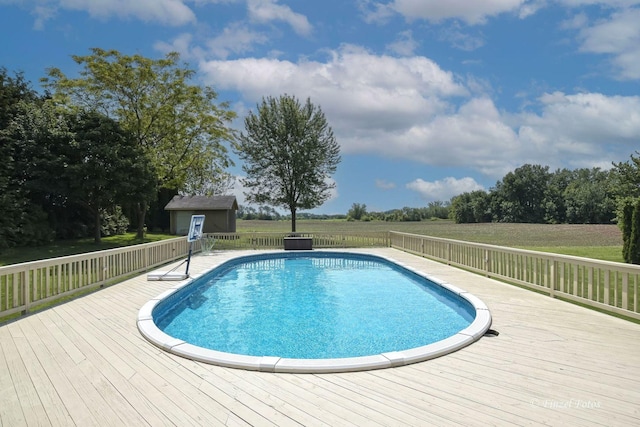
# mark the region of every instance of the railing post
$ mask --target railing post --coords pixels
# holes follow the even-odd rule
[[[550,268],[549,289],[549,293],[550,297],[555,298],[556,283],[557,279],[556,275],[557,267],[557,260],[553,259],[551,263]]]
[[[104,284],[106,281],[106,261],[104,256],[102,256],[98,258],[98,266],[97,264],[99,282],[100,282]]]
[[[491,251],[490,253],[489,249],[485,249],[485,275],[486,277],[490,277],[491,275]]]
[[[25,308],[23,314],[29,313],[31,302],[31,270],[27,269],[24,273],[24,277],[23,284],[24,288]]]

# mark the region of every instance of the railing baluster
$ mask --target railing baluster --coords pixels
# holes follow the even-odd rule
[[[443,262],[449,265],[460,266],[488,276],[508,281],[553,295],[562,297],[614,313],[640,319],[640,266],[561,255],[466,242],[420,235],[422,250],[418,250],[410,244],[409,236],[415,236],[408,233],[390,232],[390,243],[392,247],[404,250]],[[480,253],[484,253],[483,259],[484,265],[480,262]]]
[[[640,266],[545,253],[398,232],[330,233],[300,233],[314,238],[314,248],[326,248],[390,246],[440,261],[449,265],[460,266],[487,276],[504,280],[613,312],[640,319]],[[124,276],[147,270],[187,256],[188,247],[185,237],[93,253],[0,267],[0,289],[2,293],[0,316],[28,311],[34,306],[94,286],[103,286]],[[283,247],[283,237],[289,233],[213,233],[216,243],[213,249],[270,249]]]

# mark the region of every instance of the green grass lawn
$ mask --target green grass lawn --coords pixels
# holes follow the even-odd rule
[[[11,248],[0,253],[0,266],[5,265],[38,260],[65,256],[110,249],[144,243],[153,242],[177,237],[173,235],[157,233],[148,233],[144,239],[136,239],[136,233],[126,233],[128,234],[104,237],[100,244],[95,244],[93,238],[89,238],[58,241],[46,246]]]
[[[618,246],[581,246],[567,247],[563,246],[547,247],[527,247],[526,249],[544,252],[549,252],[557,254],[568,255],[591,258],[608,261],[619,262],[624,262],[622,255],[622,245]]]
[[[622,262],[622,238],[620,230],[616,225],[548,224],[517,224],[503,223],[459,224],[446,220],[440,220],[416,222],[392,222],[376,221],[366,222],[339,220],[297,220],[297,232],[331,232],[349,231],[354,232],[395,231],[488,244],[578,256],[604,260]],[[291,221],[283,221],[237,220],[237,228],[239,232],[291,232]]]

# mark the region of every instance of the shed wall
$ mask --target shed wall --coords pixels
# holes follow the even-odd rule
[[[204,228],[203,233],[236,232],[236,223],[235,212],[231,210],[204,211],[195,210],[193,211],[171,211],[171,233],[179,235],[187,235],[189,228],[192,215],[205,215]]]

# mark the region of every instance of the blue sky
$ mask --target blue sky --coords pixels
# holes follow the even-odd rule
[[[177,50],[197,73],[197,80],[218,90],[220,101],[229,101],[239,117],[234,126],[242,129],[244,115],[266,96],[293,95],[321,106],[341,146],[342,160],[334,177],[336,188],[332,198],[314,213],[346,213],[353,203],[366,204],[369,211],[425,206],[431,201],[447,201],[454,195],[478,189],[489,189],[507,173],[528,162],[552,168],[611,167],[611,162],[626,161],[640,146],[640,0],[321,0],[0,0],[0,65],[11,71],[23,71],[36,88],[47,67],[56,67],[73,76],[78,70],[70,55],[86,55],[92,46],[156,58]],[[242,175],[240,163],[231,172]],[[235,191],[242,205],[242,188]]]

